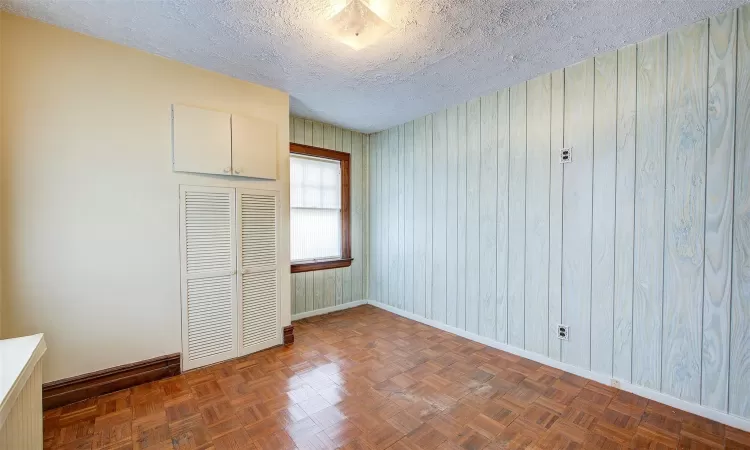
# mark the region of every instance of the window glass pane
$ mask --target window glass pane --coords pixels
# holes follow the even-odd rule
[[[341,257],[341,185],[340,162],[331,160],[292,155],[290,159],[291,243],[291,261],[300,261]]]
[[[321,189],[320,194],[322,198],[322,204],[326,205],[330,205],[340,203],[340,188],[332,188],[328,187]]]
[[[292,155],[290,159],[290,199],[292,208],[318,208],[341,209],[341,184],[340,165],[339,161],[302,157]]]
[[[341,257],[340,210],[331,209],[297,208],[292,208],[290,220],[291,224],[291,261]]]

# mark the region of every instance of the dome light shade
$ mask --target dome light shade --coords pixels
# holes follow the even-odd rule
[[[359,50],[373,44],[373,43],[393,30],[393,27],[372,10],[366,2],[362,0],[350,0],[344,8],[339,11],[328,20],[329,29],[335,37],[355,50]]]

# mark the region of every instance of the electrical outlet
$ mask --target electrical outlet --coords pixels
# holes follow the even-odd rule
[[[569,340],[569,326],[561,324],[557,324],[557,335],[558,339],[563,340]]]
[[[560,163],[563,164],[568,163],[572,161],[572,148],[564,148],[560,150]]]

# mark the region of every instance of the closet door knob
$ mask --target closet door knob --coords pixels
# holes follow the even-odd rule
[[[241,170],[239,169],[235,169],[234,173],[236,174],[240,174],[241,172]]]
[[[222,172],[227,173],[231,173],[231,169],[232,168],[228,167],[222,170],[224,171]]]

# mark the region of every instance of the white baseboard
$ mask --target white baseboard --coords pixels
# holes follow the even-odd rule
[[[604,384],[680,409],[742,430],[750,432],[750,420],[708,407],[679,399],[655,390],[636,385],[630,382],[561,362],[545,356],[512,346],[429,319],[393,307],[379,302],[370,300],[365,302],[377,307],[401,316],[465,338],[516,355]]]
[[[368,300],[361,300],[345,303],[340,305],[336,305],[331,307],[323,308],[307,312],[292,315],[290,320],[294,321],[306,318],[330,313],[363,305],[368,304]]]

